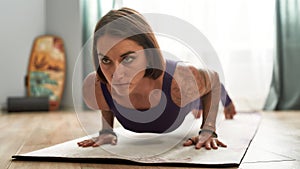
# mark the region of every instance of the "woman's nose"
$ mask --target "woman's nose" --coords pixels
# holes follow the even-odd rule
[[[123,79],[121,78],[124,78],[125,74],[124,65],[123,65],[120,63],[119,63],[115,65],[115,70],[113,74],[113,80],[117,80],[116,81]]]

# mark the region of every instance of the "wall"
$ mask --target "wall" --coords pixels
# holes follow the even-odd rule
[[[27,66],[30,55],[32,44],[35,38],[36,37],[43,34],[51,34],[59,36],[64,40],[67,60],[67,73],[65,87],[65,92],[63,96],[62,105],[62,109],[68,109],[73,107],[72,92],[72,80],[74,65],[81,49],[81,24],[80,17],[79,0],[7,0],[0,0],[0,21],[1,25],[0,32],[0,56],[1,60],[0,65],[1,70],[0,75],[1,80],[0,87],[0,108],[5,107],[7,97],[12,96],[24,96],[26,90],[24,84],[24,77],[27,70]],[[82,76],[79,72],[76,76]],[[81,63],[79,60],[79,66]]]
[[[46,34],[53,34],[61,37],[64,41],[67,60],[67,73],[64,94],[62,102],[62,109],[68,109],[73,108],[72,89],[72,80],[74,69],[75,64],[79,55],[81,48],[81,28],[80,9],[79,0],[46,0]],[[81,76],[81,72],[77,68],[76,71],[80,72],[75,75],[76,77]],[[81,65],[81,61],[79,59],[78,65]],[[75,67],[81,69],[81,66]]]
[[[27,69],[28,60],[31,52],[31,47],[35,37],[39,35],[44,33],[45,29],[45,0],[0,0],[0,21],[1,25],[0,32],[0,69],[1,67],[0,76],[1,81],[0,86],[0,107],[5,106],[7,97],[10,96],[24,96],[25,94],[24,79]]]

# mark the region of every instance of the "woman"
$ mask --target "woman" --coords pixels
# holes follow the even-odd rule
[[[179,127],[187,114],[192,111],[197,119],[203,114],[203,122],[197,135],[185,141],[183,145],[188,146],[194,145],[197,150],[203,147],[217,149],[218,146],[227,147],[217,137],[215,124],[222,87],[217,73],[209,70],[199,70],[192,66],[179,62],[164,59],[152,30],[141,14],[129,8],[124,8],[117,10],[112,10],[101,19],[95,27],[93,47],[93,54],[96,71],[88,75],[84,82],[83,91],[84,99],[87,105],[93,109],[100,109],[102,113],[103,129],[99,132],[99,136],[95,138],[78,142],[78,146],[85,147],[91,146],[96,147],[105,144],[117,144],[117,136],[113,130],[113,121],[115,116],[123,127],[129,130],[136,132],[166,133],[174,130]],[[222,102],[225,106],[224,112],[226,118],[233,118],[236,112],[230,99],[223,88],[222,93],[228,100]]]

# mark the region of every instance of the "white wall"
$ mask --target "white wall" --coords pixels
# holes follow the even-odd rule
[[[72,78],[75,64],[76,60],[79,55],[81,48],[81,42],[82,36],[81,29],[80,8],[80,4],[79,0],[46,0],[46,34],[53,34],[59,36],[64,40],[67,63],[67,73],[64,93],[62,103],[62,108],[67,109],[73,108],[72,89]],[[78,71],[81,73],[75,76],[82,76],[82,71]]]
[[[59,36],[64,40],[67,59],[67,73],[65,87],[65,92],[63,96],[62,105],[63,108],[73,108],[72,93],[72,82],[73,70],[77,56],[78,56],[81,49],[81,24],[80,17],[79,0],[0,0],[0,21],[1,25],[0,30],[0,69],[1,67],[0,76],[1,81],[0,86],[0,108],[6,105],[6,99],[10,96],[25,96],[24,77],[27,71],[27,66],[30,55],[32,44],[35,38],[36,37],[43,34],[51,34]]]
[[[1,107],[6,104],[6,100],[8,96],[25,96],[24,77],[27,71],[27,67],[28,61],[30,54],[33,41],[35,37],[39,35],[44,33],[45,29],[45,7],[44,9],[45,1],[43,0],[1,0],[0,3],[0,59],[0,80],[1,78],[0,87],[0,101]]]

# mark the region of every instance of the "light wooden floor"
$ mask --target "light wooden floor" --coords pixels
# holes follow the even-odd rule
[[[0,168],[3,169],[24,169],[36,169],[41,168],[46,169],[50,168],[79,169],[90,169],[97,168],[110,169],[115,168],[128,169],[140,169],[153,168],[158,169],[175,168],[177,167],[153,166],[138,166],[130,165],[108,164],[69,163],[61,162],[41,162],[19,161],[12,161],[11,156],[17,153],[24,153],[53,145],[74,139],[85,135],[82,130],[77,119],[75,112],[57,112],[35,113],[20,113],[8,114],[0,112]],[[265,168],[292,169],[300,168],[300,111],[296,112],[263,112],[263,119],[255,139],[253,140],[243,161],[239,168],[248,169],[259,168]],[[235,129],[232,129],[233,134]]]

